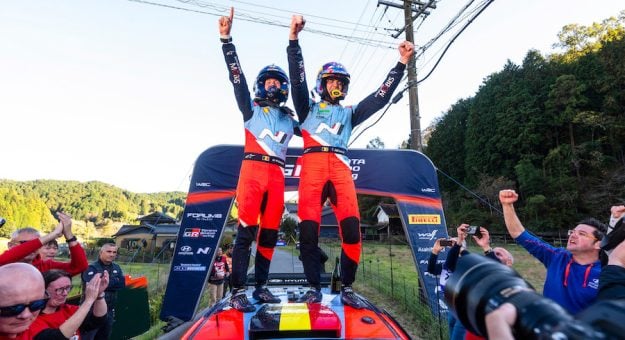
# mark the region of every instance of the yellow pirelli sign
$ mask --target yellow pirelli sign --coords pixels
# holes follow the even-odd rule
[[[441,224],[441,216],[438,214],[409,214],[408,217],[408,223],[411,224]]]

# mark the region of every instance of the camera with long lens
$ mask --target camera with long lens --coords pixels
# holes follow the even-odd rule
[[[511,303],[517,310],[517,320],[512,328],[516,339],[622,339],[625,332],[625,325],[621,324],[625,317],[625,300],[605,301],[595,304],[584,311],[575,319],[556,303],[536,293],[531,285],[512,269],[482,256],[473,254],[469,254],[461,257],[458,261],[456,269],[445,284],[445,299],[449,307],[459,321],[472,333],[482,336],[487,336],[485,316],[505,303]]]

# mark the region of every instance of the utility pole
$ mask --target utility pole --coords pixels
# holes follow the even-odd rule
[[[417,86],[417,73],[415,56],[413,56],[407,64],[408,76],[408,81],[410,124],[411,129],[410,138],[410,148],[418,151],[422,151],[422,144],[420,122],[420,117]],[[414,44],[414,36],[412,14],[412,0],[404,0],[405,33],[406,40]]]
[[[411,128],[410,133],[410,148],[418,151],[422,151],[422,142],[420,122],[420,117],[417,86],[417,73],[415,56],[409,61],[407,66],[408,72],[408,83],[410,124]],[[414,44],[414,36],[413,21],[423,14],[425,16],[429,15],[429,8],[436,9],[435,0],[430,0],[426,2],[415,0],[403,0],[403,5],[398,4],[385,0],[378,0],[378,5],[384,5],[397,8],[403,8],[404,12],[405,26],[405,32],[406,40]],[[402,29],[392,36],[396,38],[401,34],[404,29]]]

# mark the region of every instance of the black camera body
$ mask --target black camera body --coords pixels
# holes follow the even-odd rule
[[[610,251],[613,249],[625,240],[625,217],[623,217],[617,221],[612,230],[612,231],[603,238],[601,245],[602,250],[606,251]]]
[[[469,226],[465,229],[468,235],[473,235],[479,238],[481,238],[482,235],[481,230],[479,226]]]
[[[445,299],[450,309],[461,323],[472,333],[486,337],[485,315],[507,302],[515,306],[518,316],[513,328],[515,339],[621,339],[625,333],[625,326],[622,322],[625,318],[625,300],[603,301],[591,306],[574,318],[555,302],[535,292],[532,286],[512,269],[497,262],[476,254],[468,254],[461,257],[458,261],[456,269],[445,284]]]
[[[440,246],[445,247],[450,247],[454,245],[454,241],[453,240],[445,239],[439,241]]]

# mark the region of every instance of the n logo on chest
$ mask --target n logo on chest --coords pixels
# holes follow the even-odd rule
[[[320,123],[318,127],[314,133],[319,134],[324,131],[327,131],[332,134],[336,135],[340,134],[344,126],[340,123],[336,123],[331,127],[324,123]]]
[[[287,137],[286,133],[282,131],[278,131],[275,135],[268,129],[263,129],[259,135],[259,139],[263,139],[267,137],[271,138],[275,142],[283,144],[285,141]]]

